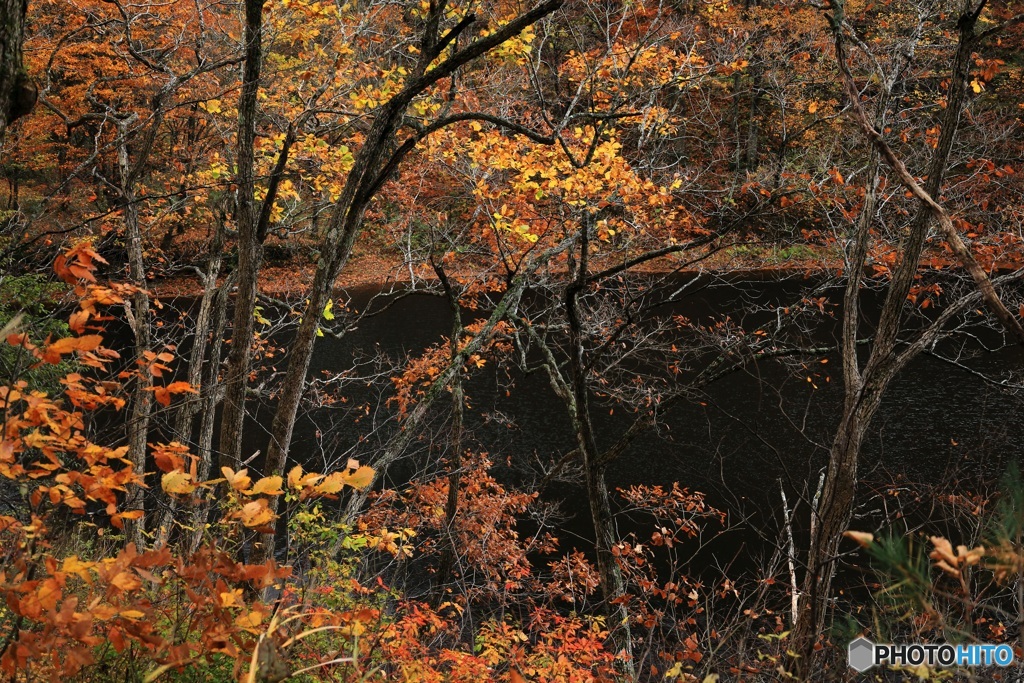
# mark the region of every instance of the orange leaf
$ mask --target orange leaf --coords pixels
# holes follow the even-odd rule
[[[99,335],[86,335],[77,337],[68,337],[59,339],[46,347],[42,357],[43,361],[52,364],[58,364],[61,360],[61,356],[69,354],[75,351],[86,352],[95,350],[102,344],[102,337]]]
[[[81,334],[84,331],[86,322],[90,319],[90,312],[83,310],[73,312],[69,318],[69,326],[71,330],[77,334]]]
[[[154,446],[153,455],[156,466],[163,472],[171,472],[175,470],[184,470],[184,457],[187,453],[187,447],[181,444],[175,442],[170,444],[159,444]]]
[[[863,547],[867,547],[873,543],[874,538],[872,533],[850,530],[846,530],[842,535],[854,541]]]

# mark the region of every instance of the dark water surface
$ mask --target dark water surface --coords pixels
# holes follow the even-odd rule
[[[833,352],[808,359],[806,370],[772,361],[759,363],[715,382],[700,400],[678,406],[669,413],[663,428],[641,438],[607,470],[611,488],[640,484],[679,485],[707,493],[709,503],[729,512],[731,530],[706,548],[703,561],[722,565],[745,549],[755,555],[768,553],[778,542],[781,516],[779,481],[784,484],[790,504],[811,497],[840,414],[842,397],[839,358]],[[917,357],[892,384],[870,430],[861,465],[859,489],[862,499],[898,484],[938,485],[956,478],[968,486],[996,479],[1010,461],[1024,453],[1024,416],[1020,399],[978,375],[1001,379],[1024,366],[1019,350],[1007,349],[964,359],[965,369],[928,356]],[[491,454],[498,479],[514,484],[527,480],[536,460],[548,463],[575,446],[563,404],[553,395],[545,375],[508,374],[491,363],[474,373],[466,388],[471,408],[466,414],[473,445]],[[413,294],[394,302],[384,313],[364,320],[341,341],[327,336],[318,340],[310,377],[346,371],[356,359],[378,351],[396,359],[416,355],[451,332],[451,318],[446,301],[436,296]],[[346,389],[348,404],[316,412],[299,423],[291,450],[292,458],[314,470],[350,453],[365,458],[394,431],[385,421],[378,393],[359,385]],[[738,315],[746,303],[791,305],[809,284],[800,278],[786,281],[738,283],[707,288],[664,311],[698,320],[726,314]],[[564,546],[588,547],[591,534],[585,497],[580,486],[560,481],[545,493],[545,498],[560,500],[569,519],[561,524]],[[594,411],[600,447],[610,446],[631,422],[631,417],[597,404]],[[265,449],[272,407],[264,405],[246,429],[246,451]],[[391,484],[403,483],[425,466],[429,445],[420,443],[420,454],[394,466],[384,479]],[[814,343],[835,345],[835,324],[824,323]],[[619,529],[648,536],[642,521],[622,518]],[[859,528],[873,529],[878,517],[869,506]],[[357,444],[374,424],[382,425],[380,432]],[[487,313],[465,312],[465,323]],[[354,300],[365,299],[369,292],[355,292]],[[827,294],[838,301],[838,289]]]

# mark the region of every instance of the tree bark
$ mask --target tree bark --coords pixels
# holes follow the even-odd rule
[[[135,116],[118,122],[118,162],[120,173],[120,188],[124,226],[128,243],[129,280],[137,289],[132,295],[129,320],[134,334],[137,377],[131,401],[132,408],[127,427],[128,457],[140,481],[145,475],[148,429],[153,400],[152,377],[146,355],[151,351],[150,326],[150,302],[146,288],[143,241],[136,198],[134,175],[131,170],[128,148],[128,129]],[[144,531],[146,519],[144,513],[142,518],[128,521],[125,528],[128,541],[135,543],[140,550],[145,547]],[[125,504],[125,509],[145,511],[144,489],[136,485],[128,488]]]
[[[23,64],[22,50],[27,9],[27,0],[0,0],[0,138],[2,138],[8,125],[31,111],[37,99],[37,89],[28,76]]]
[[[462,467],[462,441],[464,426],[464,414],[465,404],[462,380],[462,372],[455,372],[451,382],[452,422],[449,449],[449,464],[448,487],[441,536],[442,549],[434,589],[435,604],[440,604],[444,597],[444,589],[455,566],[457,551],[457,542],[455,530],[455,523],[458,512]],[[432,266],[443,286],[453,318],[451,336],[449,342],[450,364],[454,365],[459,357],[459,341],[463,333],[461,310],[459,303],[459,295],[452,285],[441,263],[435,261]]]
[[[201,396],[203,401],[197,450],[198,462],[197,480],[202,481],[208,479],[213,463],[213,443],[216,409],[223,397],[223,384],[219,381],[221,352],[227,319],[228,294],[234,282],[234,274],[231,274],[217,290],[215,301],[211,336],[212,340],[207,368],[207,373],[202,385]],[[209,515],[210,501],[209,497],[204,497],[192,509],[191,522],[192,532],[189,547],[192,552],[196,551],[203,539],[207,519]]]
[[[173,432],[175,440],[187,444],[191,442],[195,418],[208,403],[208,395],[217,385],[215,373],[210,383],[203,378],[203,370],[211,340],[211,330],[217,312],[223,318],[223,311],[216,311],[219,290],[217,283],[223,259],[224,233],[224,220],[218,220],[210,243],[207,267],[204,277],[204,291],[196,318],[192,349],[190,353],[187,378],[190,385],[199,390],[199,395],[188,394],[176,413]],[[162,547],[169,540],[179,502],[175,499],[170,501],[157,527],[156,547]],[[212,354],[209,361],[215,367],[219,362],[221,328],[217,333],[215,347],[216,355]],[[209,472],[209,462],[204,471]]]
[[[574,280],[566,288],[564,306],[568,324],[569,348],[569,385],[564,395],[574,429],[578,449],[582,456],[588,500],[595,537],[596,558],[602,593],[611,625],[618,626],[615,642],[626,655],[631,678],[633,671],[631,631],[628,612],[620,600],[625,594],[625,579],[613,549],[618,541],[605,474],[607,468],[597,444],[589,409],[589,391],[584,353],[584,333],[579,312],[579,300],[588,279],[590,216],[584,215],[580,235],[580,255]]]
[[[259,270],[262,259],[262,242],[258,235],[258,210],[255,202],[254,151],[256,129],[257,99],[262,61],[262,16],[264,0],[245,0],[244,60],[242,89],[240,98],[237,137],[237,177],[236,210],[238,237],[236,244],[238,256],[237,271],[237,289],[231,335],[231,343],[225,375],[225,392],[219,444],[220,452],[220,465],[238,469],[241,460],[242,434],[245,415],[245,400],[250,369],[252,339],[254,331],[254,312]]]

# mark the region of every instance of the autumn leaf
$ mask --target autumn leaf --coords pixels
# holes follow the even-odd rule
[[[84,309],[73,313],[69,317],[69,326],[72,331],[77,334],[81,334],[85,330],[85,325],[88,321],[90,317],[90,313]]]
[[[46,346],[42,354],[42,360],[47,363],[56,364],[61,362],[61,356],[70,354],[76,351],[83,352],[88,352],[97,349],[103,342],[102,336],[98,335],[87,335],[76,337],[68,337],[62,338]]]
[[[180,470],[164,473],[161,479],[161,485],[164,491],[169,494],[180,495],[186,495],[195,491],[196,487],[188,473]]]
[[[252,630],[257,629],[262,622],[264,615],[259,610],[254,610],[237,616],[234,622],[238,627],[247,630]]]
[[[199,107],[211,114],[218,114],[222,112],[222,104],[220,100],[216,99],[211,99],[204,102],[200,102]]]
[[[274,520],[276,516],[268,507],[266,499],[261,498],[245,504],[235,515],[246,527],[252,528],[265,526]]]
[[[62,596],[63,592],[61,586],[56,579],[51,578],[41,582],[37,592],[38,601],[42,608],[48,610],[53,610]]]
[[[282,477],[276,475],[259,479],[254,486],[249,490],[243,492],[249,496],[262,495],[276,496],[283,493],[281,486],[283,482]]]
[[[851,530],[847,530],[842,535],[858,543],[862,547],[869,547],[874,540],[873,534],[867,532],[863,532]]]
[[[153,446],[153,456],[155,463],[160,470],[164,472],[172,472],[176,470],[183,470],[185,462],[184,457],[188,452],[187,447],[179,443],[175,442],[170,444],[160,444]]]
[[[318,494],[325,495],[332,495],[340,492],[346,483],[346,474],[342,472],[335,472],[326,476],[314,487],[314,491]]]
[[[124,529],[123,520],[136,520],[141,519],[144,515],[144,510],[130,510],[132,511],[117,512],[110,516],[110,522],[115,528]]]
[[[368,466],[361,466],[354,472],[347,476],[346,483],[356,488],[365,488],[371,485],[373,481],[375,473],[374,469]]]
[[[64,558],[61,567],[61,571],[66,574],[73,574],[87,582],[91,581],[91,577],[90,570],[94,568],[95,563],[91,562],[83,562],[77,556],[74,555]]]
[[[177,381],[164,386],[149,387],[148,390],[153,391],[157,402],[166,407],[170,405],[172,394],[185,393],[197,394],[198,392],[190,383],[183,381]]]
[[[87,241],[83,241],[55,259],[54,271],[61,279],[69,284],[76,284],[81,281],[96,282],[94,274],[96,263],[107,263],[93,248],[92,244]]]
[[[288,478],[288,487],[295,490],[301,490],[311,486],[323,478],[322,475],[314,473],[304,473],[301,465],[297,465],[289,471]]]
[[[236,491],[244,492],[251,484],[251,479],[247,473],[247,468],[236,472],[229,467],[225,466],[220,469],[229,486]]]

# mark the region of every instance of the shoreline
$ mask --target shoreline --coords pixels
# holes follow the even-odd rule
[[[678,269],[651,267],[634,269],[634,275],[670,276],[688,278],[705,276],[737,281],[770,281],[801,277],[806,279],[815,276],[840,276],[843,269],[842,264],[804,259],[789,263],[767,264],[746,263],[732,259],[727,262],[709,262],[708,267]],[[352,258],[335,283],[335,290],[344,291],[406,284],[411,282],[409,264],[375,254],[367,254]],[[313,277],[315,265],[311,262],[306,264],[287,264],[261,267],[258,290],[261,295],[284,299],[303,296]],[[155,279],[148,285],[151,295],[162,298],[199,297],[203,291],[195,276],[180,275]],[[922,260],[918,271],[960,271],[957,264],[947,259],[933,257]],[[1016,271],[1017,267],[1003,262],[988,269],[989,275],[1000,275]],[[872,264],[865,267],[865,278],[876,279],[887,271],[886,267]],[[437,279],[432,272],[421,272],[416,274],[418,280],[433,282]],[[460,272],[456,270],[454,276],[472,276],[473,268],[467,267]]]

